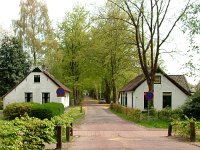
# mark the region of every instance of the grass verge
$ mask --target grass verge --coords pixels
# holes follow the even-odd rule
[[[151,117],[148,121],[147,117],[148,118],[146,114],[142,114],[144,115],[143,117],[144,119],[138,122],[135,121],[124,114],[120,113],[118,113],[110,109],[109,109],[110,111],[118,116],[123,119],[128,121],[133,122],[137,124],[141,125],[148,128],[162,128],[167,129],[168,127],[169,122],[166,120],[162,120],[157,118],[153,118]]]

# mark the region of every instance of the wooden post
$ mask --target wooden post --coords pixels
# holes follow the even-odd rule
[[[172,127],[171,123],[169,123],[168,130],[168,136],[171,136],[172,134]]]
[[[195,122],[190,122],[190,140],[191,142],[195,142],[196,141],[196,137],[195,126]]]
[[[80,109],[80,113],[82,113],[82,105],[81,103]]]
[[[73,136],[73,123],[70,123],[71,128],[70,129],[70,136]]]
[[[66,141],[69,142],[70,140],[70,127],[66,127]]]
[[[57,125],[56,128],[56,136],[57,140],[56,149],[62,149],[62,126],[61,125]]]

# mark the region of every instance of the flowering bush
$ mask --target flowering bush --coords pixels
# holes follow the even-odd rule
[[[17,150],[26,149],[44,149],[45,147],[44,143],[49,143],[54,142],[54,124],[50,121],[46,119],[45,120],[41,120],[37,118],[31,118],[27,115],[24,116],[19,119],[18,117],[11,121],[0,121],[0,127],[1,125],[0,132],[0,149],[13,149]]]

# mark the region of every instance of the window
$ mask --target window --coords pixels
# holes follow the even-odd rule
[[[46,103],[50,102],[50,93],[42,93],[42,103]]]
[[[148,109],[148,99],[146,97],[146,92],[144,92],[144,109]]]
[[[156,75],[154,79],[154,84],[161,84],[161,76],[160,75]]]
[[[125,93],[125,105],[127,108],[127,93]]]
[[[34,75],[34,82],[37,83],[38,82],[39,84],[40,80],[40,75]]]
[[[170,92],[163,92],[163,108],[167,107],[171,107],[172,93]]]
[[[33,94],[31,93],[25,93],[25,102],[32,102],[33,96]]]

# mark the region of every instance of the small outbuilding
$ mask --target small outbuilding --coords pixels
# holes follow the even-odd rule
[[[41,67],[36,67],[18,84],[14,87],[6,94],[2,97],[3,99],[3,106],[4,108],[9,104],[16,102],[30,102],[41,103],[56,102],[61,103],[65,106],[63,107],[68,107],[69,105],[69,96],[70,90],[64,85],[60,82],[48,72],[44,69],[39,68]]]
[[[190,89],[184,75],[168,75],[163,71],[160,69],[158,69],[156,75],[155,74],[154,89],[153,98],[154,108],[158,110],[160,110],[168,106],[172,108],[173,109],[175,109],[184,104],[186,100],[190,94]],[[148,101],[146,96],[145,95],[147,91],[148,93],[148,88],[146,80],[144,74],[141,74],[132,80],[121,89],[119,93],[119,103],[124,106],[131,108],[137,108],[141,110],[146,110],[148,106]]]

